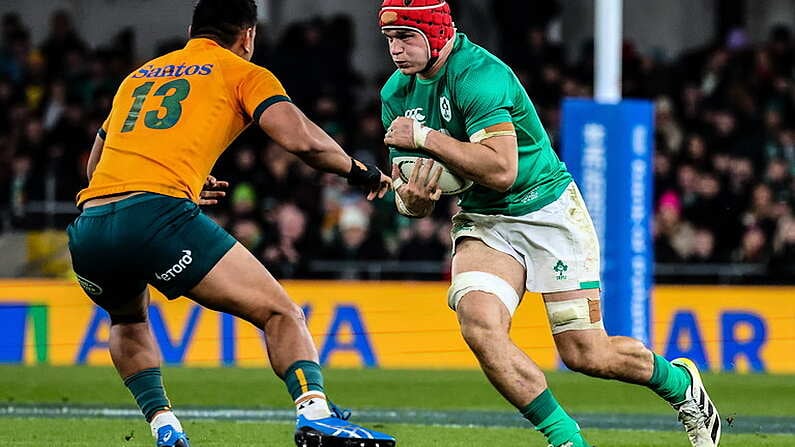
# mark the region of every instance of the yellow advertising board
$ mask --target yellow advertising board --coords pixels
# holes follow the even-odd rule
[[[419,282],[292,281],[284,283],[289,295],[304,308],[323,364],[333,367],[432,368],[476,368],[477,364],[460,336],[455,315],[446,305],[446,284]],[[655,292],[652,333],[656,350],[668,356],[686,355],[713,370],[795,372],[795,288],[695,287],[657,287]],[[0,280],[0,363],[71,365],[75,364],[110,365],[107,347],[109,320],[106,314],[91,303],[76,284],[66,281]],[[241,320],[205,309],[184,298],[169,302],[154,290],[149,313],[153,332],[165,363],[196,366],[264,366],[267,362],[265,340],[260,331]],[[512,335],[517,344],[543,368],[552,369],[559,367],[540,296],[527,295],[514,320]]]
[[[446,307],[446,284],[415,282],[296,282],[285,283],[288,293],[304,309],[323,364],[334,367],[440,368],[476,368],[477,364],[459,334],[455,314]],[[106,314],[92,304],[77,285],[67,281],[0,281],[0,362],[110,365],[107,347],[109,320]],[[218,365],[263,366],[267,360],[264,339],[260,331],[243,321],[205,309],[184,298],[169,302],[152,289],[153,299],[149,310],[151,325],[165,363],[204,366]],[[523,348],[544,367],[551,368],[557,363],[540,299],[528,299],[514,322],[514,334]]]
[[[741,371],[789,373],[795,372],[795,287],[750,287],[730,286],[718,287],[696,286],[656,287],[652,309],[652,334],[657,350],[670,358],[685,356],[692,359],[703,368],[725,371]]]

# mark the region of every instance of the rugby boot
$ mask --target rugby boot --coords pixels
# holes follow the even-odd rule
[[[721,420],[717,410],[707,393],[696,365],[691,360],[684,358],[677,358],[670,363],[684,368],[690,374],[692,382],[686,393],[685,401],[672,405],[678,413],[678,419],[684,426],[692,447],[718,447],[721,436]]]
[[[166,425],[157,429],[157,436],[156,447],[190,447],[189,440],[186,433],[177,431],[172,425]]]
[[[333,416],[316,420],[308,420],[302,415],[298,415],[296,423],[295,442],[297,447],[395,447],[396,439],[392,436],[362,427]]]

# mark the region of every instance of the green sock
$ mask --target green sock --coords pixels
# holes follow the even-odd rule
[[[304,394],[310,391],[317,391],[325,394],[323,377],[320,366],[317,362],[303,360],[296,362],[289,367],[285,373],[283,379],[285,382],[288,390],[294,401]]]
[[[130,390],[147,421],[151,421],[155,413],[160,410],[166,409],[170,409],[171,405],[166,395],[162,380],[160,367],[143,370],[130,376],[124,380],[124,385]]]
[[[578,424],[569,416],[556,400],[552,393],[548,389],[543,392],[527,406],[520,410],[522,415],[532,423],[548,440],[554,446],[560,446],[568,442],[573,442],[574,447],[588,447],[588,445],[582,437],[580,431]]]
[[[654,363],[653,374],[648,385],[648,387],[669,403],[676,404],[685,400],[686,392],[692,381],[690,375],[684,368],[674,365],[658,354],[654,354]]]

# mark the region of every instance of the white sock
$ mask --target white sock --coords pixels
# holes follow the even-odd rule
[[[179,432],[183,432],[183,429],[179,421],[171,410],[166,412],[163,412],[154,417],[150,423],[151,430],[154,437],[156,438],[158,429],[166,425],[170,425]]]
[[[301,416],[302,415],[309,420],[316,420],[330,417],[332,414],[329,408],[325,394],[317,391],[310,391],[303,394],[295,401],[297,415]]]

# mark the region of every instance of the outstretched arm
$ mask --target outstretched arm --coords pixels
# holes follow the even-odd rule
[[[306,117],[301,110],[289,101],[283,101],[272,105],[265,110],[260,117],[259,122],[260,127],[277,143],[290,152],[296,155],[309,165],[319,170],[337,174],[347,178],[352,185],[365,187],[369,192],[367,198],[371,200],[376,197],[382,198],[391,186],[391,179],[379,171],[375,166],[367,165],[352,158],[338,145],[336,141],[318,126]]]

